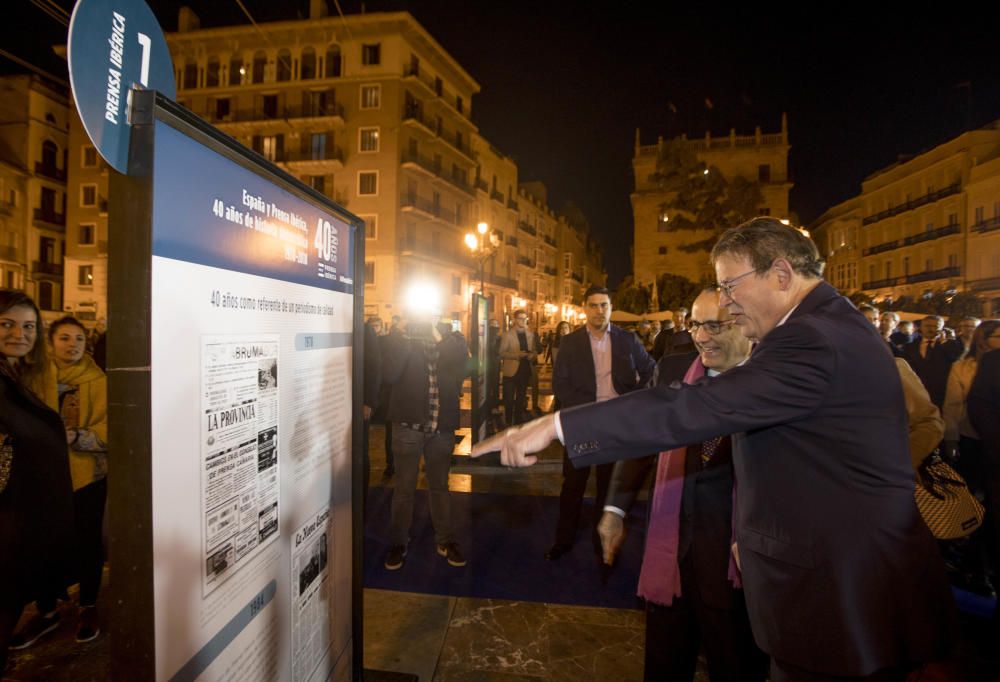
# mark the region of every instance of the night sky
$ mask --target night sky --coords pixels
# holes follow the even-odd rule
[[[881,8],[870,2],[854,8],[841,3],[801,3],[800,14],[763,10],[757,2],[739,11],[705,9],[700,3],[658,3],[656,8],[633,3],[482,2],[379,0],[364,2],[367,12],[408,10],[480,84],[483,91],[473,99],[473,118],[483,135],[518,163],[521,180],[543,180],[556,210],[571,201],[583,208],[604,248],[612,285],[629,272],[632,225],[629,197],[635,128],[641,128],[643,144],[654,143],[657,136],[727,134],[730,126],[747,135],[759,124],[765,133],[779,130],[781,112],[788,112],[791,146],[792,209],[806,225],[830,206],[857,193],[864,177],[896,160],[897,155],[921,152],[972,127],[1000,118],[1000,11],[916,3]],[[66,29],[27,0],[8,0],[5,7],[18,21],[3,21],[1,48],[64,76],[66,67],[45,46],[64,41]],[[203,28],[247,22],[235,0],[148,0],[165,31],[176,30],[177,6],[188,4],[201,16]],[[308,16],[308,0],[243,0],[258,22]],[[358,13],[363,5],[357,0],[340,0],[344,13]],[[0,74],[20,70],[5,58],[0,58]],[[54,4],[70,9],[70,0],[55,0]]]

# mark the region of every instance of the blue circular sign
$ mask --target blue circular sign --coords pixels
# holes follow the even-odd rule
[[[117,171],[127,174],[130,131],[128,119],[129,92],[134,85],[157,90],[173,100],[176,94],[172,61],[163,33],[153,13],[143,0],[78,0],[70,21],[67,51],[70,79],[75,104],[86,131],[101,156]]]

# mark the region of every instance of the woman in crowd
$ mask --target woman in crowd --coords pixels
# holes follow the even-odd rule
[[[48,366],[44,341],[38,338],[40,315],[36,304],[22,292],[0,288],[0,675],[6,663],[8,645],[25,604],[49,594],[59,594],[67,582],[67,563],[72,555],[72,491],[67,452],[67,434],[59,415],[45,404],[31,388],[43,385]],[[59,616],[53,599],[50,608],[31,620],[25,630],[50,632],[58,626]]]
[[[1000,339],[990,340],[991,335],[1000,328],[1000,320],[986,320],[979,325],[973,335],[969,350],[965,357],[953,363],[949,374],[945,400],[942,407],[942,411],[945,422],[945,439],[947,454],[956,462],[956,468],[966,481],[972,491],[981,490],[981,475],[982,441],[969,422],[966,409],[967,397],[977,370],[979,360],[987,351],[1000,347]]]
[[[554,367],[559,349],[561,338],[572,332],[572,328],[568,321],[560,321],[556,326],[550,348],[553,368]]]
[[[79,581],[80,619],[76,641],[85,642],[96,638],[100,632],[96,606],[97,596],[101,583],[104,560],[102,529],[107,492],[107,377],[90,355],[85,352],[87,333],[81,322],[71,316],[65,316],[48,327],[54,360],[58,408],[65,427],[70,448],[69,459],[73,488],[74,522],[76,541],[76,577]]]

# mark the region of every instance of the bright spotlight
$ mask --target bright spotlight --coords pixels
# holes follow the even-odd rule
[[[441,315],[441,293],[439,288],[430,282],[415,282],[409,288],[405,297],[406,308],[410,315]]]
[[[465,243],[471,250],[475,251],[478,247],[478,240],[475,234],[467,233],[465,236]]]
[[[485,222],[478,222],[477,229],[478,233],[484,235],[488,232],[489,228],[488,224]]]

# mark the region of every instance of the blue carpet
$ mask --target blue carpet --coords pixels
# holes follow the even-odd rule
[[[552,563],[543,559],[553,540],[558,512],[558,497],[509,495],[488,493],[452,493],[452,515],[456,539],[469,564],[462,568],[451,567],[436,551],[426,491],[417,490],[407,558],[402,570],[388,571],[382,566],[388,545],[389,509],[392,489],[373,486],[369,491],[364,554],[364,587],[462,597],[488,598],[616,608],[637,608],[636,588],[644,538],[645,504],[637,503],[630,518],[627,541],[612,571],[603,570],[590,539],[593,499],[585,499],[578,539],[572,551]]]

